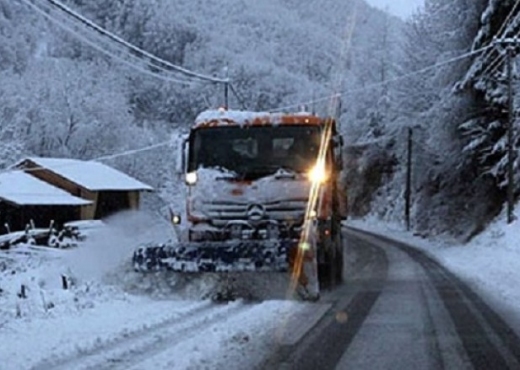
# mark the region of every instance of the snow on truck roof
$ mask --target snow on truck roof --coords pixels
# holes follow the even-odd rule
[[[52,172],[91,191],[131,191],[136,190],[153,191],[152,187],[137,180],[111,167],[95,161],[86,161],[73,159],[40,157],[28,157],[14,165],[16,167],[28,160],[37,166]]]
[[[88,205],[93,202],[73,196],[65,191],[36,178],[36,177],[21,171],[14,170],[9,172],[0,173],[0,198],[8,202],[21,206],[35,205],[46,206],[56,206],[60,205],[67,206],[73,206]]]
[[[219,126],[251,126],[274,125],[306,124],[311,125],[318,125],[323,123],[324,119],[311,114],[307,112],[289,113],[291,114],[283,113],[257,112],[249,111],[227,110],[208,110],[199,114],[195,120],[194,128],[212,127]]]

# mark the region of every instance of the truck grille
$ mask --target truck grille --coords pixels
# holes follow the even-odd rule
[[[249,217],[248,212],[252,207],[257,206],[265,209],[264,219],[268,219],[293,223],[297,223],[303,220],[307,204],[307,200],[292,200],[290,201],[261,203],[237,203],[218,201],[208,202],[204,202],[204,210],[214,225],[224,224],[232,220],[248,220]]]

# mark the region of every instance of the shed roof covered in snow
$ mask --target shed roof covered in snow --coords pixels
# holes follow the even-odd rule
[[[76,206],[88,205],[93,202],[77,197],[71,195],[65,191],[36,178],[22,171],[13,170],[8,172],[0,173],[0,199],[19,206]]]
[[[73,159],[40,157],[29,157],[14,165],[14,167],[21,168],[40,168],[51,172],[90,191],[153,191],[152,187],[124,173],[104,164],[94,161],[85,161]]]

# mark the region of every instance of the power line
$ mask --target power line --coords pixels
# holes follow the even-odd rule
[[[385,86],[386,84],[395,82],[423,73],[450,63],[458,61],[474,55],[484,51],[483,59],[489,55],[488,51],[493,50],[493,44],[488,45],[442,62],[434,64],[425,68],[382,82],[370,84],[362,88],[343,91],[343,92],[299,103],[276,108],[272,110],[274,112],[297,108],[303,106],[330,100],[339,96],[362,92],[376,87]],[[504,35],[510,30],[510,27],[519,16],[520,18],[520,13],[517,14],[511,23],[507,24],[520,3],[520,0],[517,0],[506,19],[502,24],[499,30],[499,34],[503,31],[505,26],[507,25]],[[502,59],[503,55],[493,60],[492,64],[498,60],[496,59]]]
[[[168,146],[172,144],[172,140],[167,140],[169,141],[165,141],[139,148],[127,150],[109,155],[100,156],[85,160],[81,161],[88,162],[95,162],[123,157],[136,154],[141,153]],[[36,166],[27,169],[9,168],[0,171],[0,174],[6,173],[17,172],[33,172],[47,168],[40,166]],[[54,168],[61,168],[71,166],[75,163],[64,163],[53,167]]]
[[[506,18],[502,23],[501,26],[496,34],[496,37],[499,38],[505,37],[509,31],[511,26],[513,25],[515,21],[520,16],[520,12],[516,14],[514,19],[510,22],[509,22],[516,9],[520,4],[520,0],[517,0],[516,2],[511,9]],[[493,49],[489,49],[482,57],[482,63],[483,65],[488,58],[488,57],[493,54]],[[480,74],[485,76],[485,73]],[[503,29],[505,28],[507,24],[507,28]]]
[[[168,140],[169,141],[164,141],[159,143],[136,149],[127,150],[125,151],[109,155],[102,156],[98,157],[88,160],[89,161],[99,161],[117,158],[127,156],[152,150],[170,145],[171,145],[172,141]]]
[[[98,40],[98,42],[91,41],[84,35],[79,32],[77,25],[65,25],[70,19],[59,20],[50,15],[51,11],[41,9],[33,4],[28,0],[22,0],[29,6],[46,18],[59,26],[90,46],[99,51],[144,74],[164,80],[164,81],[177,83],[185,85],[190,85],[194,82],[179,79],[178,76],[171,76],[169,71],[163,70],[169,75],[160,74],[146,68],[152,67],[156,69],[161,69],[151,65],[144,61],[145,65],[143,66],[139,65],[143,60],[132,54],[125,52],[126,56],[121,56],[109,51],[108,49],[101,46],[104,40]]]
[[[520,4],[520,0],[517,0],[516,2],[511,9],[506,18],[502,23],[499,29],[496,33],[497,37],[502,37],[502,32],[505,31],[504,36],[506,35],[508,31],[510,26],[509,21],[515,11],[516,7]],[[483,57],[486,58],[489,54],[488,55],[487,51]],[[505,30],[504,27],[507,25],[508,26]],[[518,15],[514,18],[518,17]]]
[[[114,59],[144,74],[169,82],[178,83],[187,86],[191,86],[194,82],[183,80],[167,75],[157,73],[140,66],[136,63],[129,61],[130,58],[135,58],[138,63],[142,60],[130,54],[125,58],[111,52],[101,46],[97,43],[92,41],[73,28],[75,26],[69,26],[51,16],[50,14],[39,8],[30,2],[32,0],[21,0],[43,16],[75,36],[83,42]]]
[[[171,145],[171,141],[166,141],[136,149],[128,150],[118,153],[110,155],[103,156],[81,161],[88,162],[99,162],[99,161],[117,158],[153,150],[162,147],[166,146]],[[0,171],[0,175],[5,173],[28,172],[35,172],[39,170],[44,170],[49,168],[41,166],[36,166],[26,169],[10,168]],[[49,193],[27,192],[22,192],[18,193],[9,193],[15,195],[42,195],[49,196]],[[64,163],[53,166],[53,169],[60,168],[69,167],[75,165],[75,163]]]
[[[229,82],[228,79],[221,79],[195,72],[161,59],[152,54],[141,49],[119,37],[108,31],[82,16],[63,4],[56,0],[46,0],[72,17],[103,35],[137,53],[167,68],[171,68],[173,70],[190,77],[204,81],[218,83],[224,83]],[[36,0],[27,0],[31,2]]]
[[[27,5],[40,14],[94,48],[118,60],[143,73],[168,81],[180,83],[187,85],[194,83],[194,81],[181,80],[169,75],[160,74],[144,68],[120,56],[109,51],[80,33],[76,26],[67,25],[67,19],[61,20],[54,18],[51,14],[53,10],[43,9],[37,5],[34,0],[21,0]],[[162,70],[168,73],[173,72],[164,68],[165,65],[190,77],[195,77],[202,81],[219,83],[224,82],[228,83],[228,80],[222,80],[202,75],[171,64],[137,48],[121,39],[116,36],[110,34],[112,40],[116,41],[123,44],[133,50],[138,51],[163,65],[153,65],[145,61],[149,67]],[[97,157],[85,161],[100,161],[122,157],[153,150],[166,146],[171,145],[171,140],[169,140],[140,148],[128,150],[121,152]],[[30,172],[44,169],[38,166],[28,169],[20,169],[10,168],[0,171],[0,173],[15,172]],[[81,23],[90,22],[90,27],[96,27],[98,32],[103,35],[109,33],[96,25],[78,15],[73,18],[82,18]],[[130,53],[127,53],[127,58],[133,56],[136,61],[143,62],[142,58],[139,58]],[[53,0],[47,0],[55,6],[64,6]],[[63,164],[58,167],[69,166],[73,164]]]
[[[499,68],[502,64],[505,59],[505,55],[503,53],[499,53],[497,57],[491,61],[481,75],[484,77],[487,75],[491,77],[492,77],[497,68]]]
[[[103,48],[83,35],[79,34],[79,31],[71,29],[71,26],[66,26],[63,21],[56,20],[51,14],[53,8],[57,9],[66,15],[70,19],[74,19],[104,38],[110,40],[125,50],[123,52],[127,58],[132,58],[136,61],[144,63],[149,67],[169,73],[174,72],[195,80],[203,82],[220,83],[226,83],[229,79],[221,79],[195,72],[173,64],[157,57],[154,55],[143,50],[113,34],[75,12],[59,2],[55,0],[47,0],[47,5],[52,5],[46,9],[42,9],[42,3],[35,0],[21,0],[26,4],[47,18],[76,36],[96,49],[144,73],[155,76],[155,73],[134,65],[134,63],[129,62],[120,56],[115,56],[114,54]],[[170,81],[185,84],[189,84],[194,81],[180,80],[177,75],[175,77],[162,75],[158,78],[166,79]],[[101,38],[99,41],[104,42]]]
[[[278,112],[285,111],[285,110],[297,108],[315,103],[325,102],[329,101],[329,100],[339,96],[341,94],[335,94],[327,96],[307,101],[289,105],[269,110],[273,112]]]
[[[448,64],[450,64],[470,57],[494,47],[492,45],[488,45],[479,49],[471,51],[435,64],[426,67],[416,71],[412,72],[381,82],[369,84],[361,88],[346,90],[342,92],[312,100],[282,107],[273,109],[270,111],[276,112],[299,107],[303,105],[308,105],[340,97],[344,95],[348,95],[365,91],[409,78],[418,75],[425,73]]]
[[[496,64],[489,74],[491,78],[492,77],[498,69],[504,66],[504,62],[508,59],[507,58],[506,56],[502,56],[500,63]]]
[[[501,27],[497,33],[500,36],[505,26],[509,21],[516,9],[520,4],[520,0],[517,0],[515,4],[513,6],[511,10],[506,18],[506,20],[502,23]],[[509,26],[514,22],[510,22],[512,23],[509,23],[507,28],[505,31],[504,36],[506,35],[508,30],[509,30]],[[515,17],[515,20],[518,16],[518,13]]]

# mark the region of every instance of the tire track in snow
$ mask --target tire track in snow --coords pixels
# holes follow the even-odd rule
[[[120,367],[129,357],[133,358],[138,355],[149,350],[162,341],[169,338],[168,345],[175,341],[177,334],[183,332],[187,334],[190,330],[194,330],[203,325],[208,325],[228,317],[235,311],[245,310],[249,306],[242,303],[231,303],[224,305],[219,305],[209,302],[203,302],[192,306],[164,320],[149,326],[131,331],[120,332],[116,338],[95,345],[91,348],[79,351],[71,355],[46,359],[31,368],[32,370],[67,369],[112,369]]]
[[[124,348],[123,351],[112,353],[102,359],[104,364],[99,363],[82,369],[89,370],[123,370],[135,365],[157,354],[167,350],[200,333],[202,329],[208,328],[217,323],[251,309],[255,305],[240,303],[231,303],[224,306],[218,306],[203,315],[193,316],[178,325],[175,325],[165,328],[159,332],[139,338],[135,341],[135,345]]]

